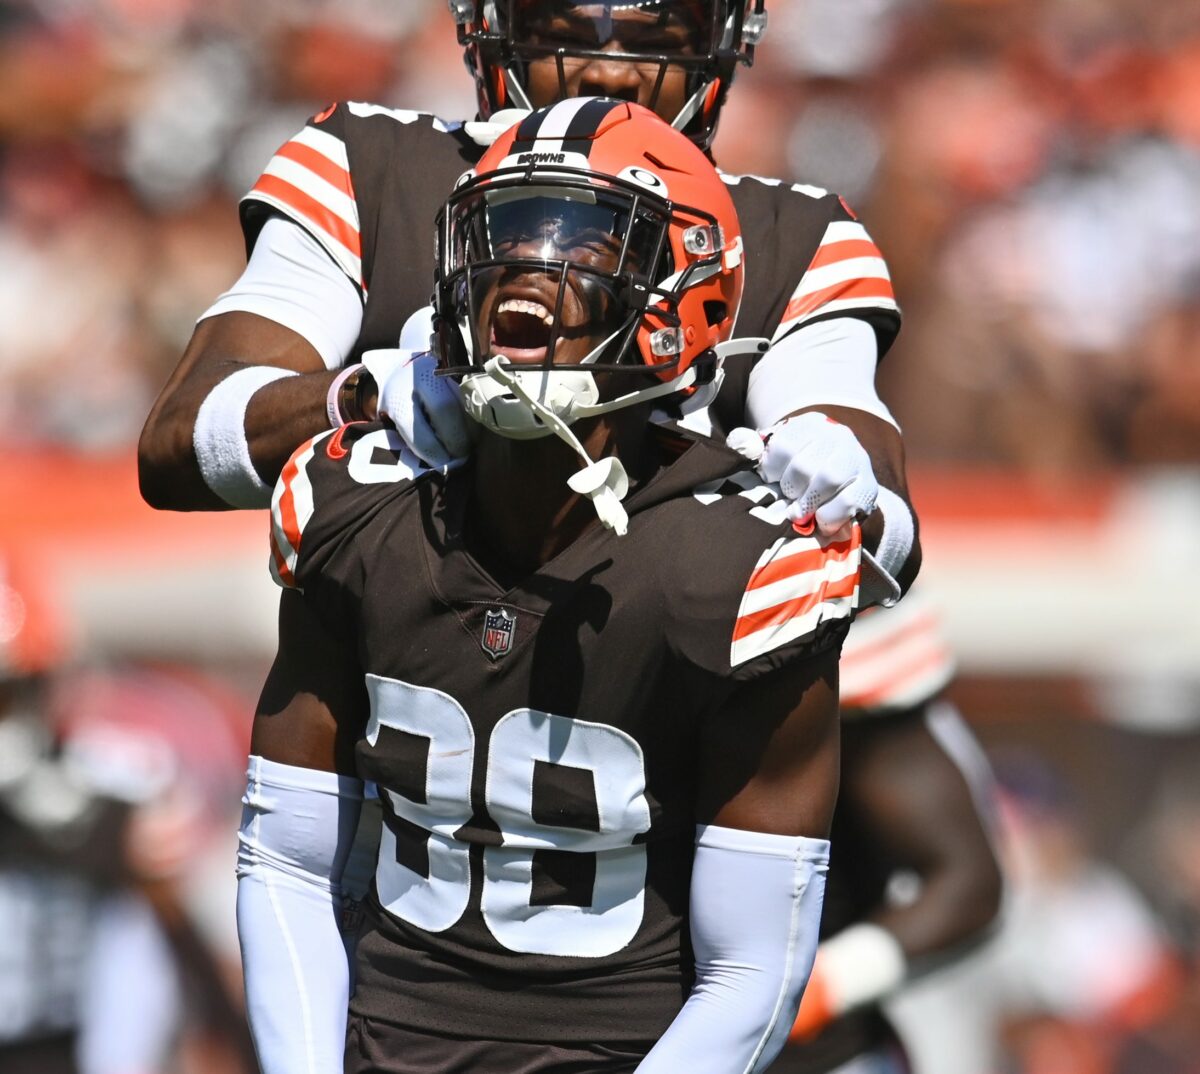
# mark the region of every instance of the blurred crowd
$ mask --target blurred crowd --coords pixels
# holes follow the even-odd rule
[[[1200,364],[1192,360],[1200,290],[1200,10],[1187,0],[772,0],[767,41],[731,99],[715,149],[722,167],[826,186],[845,194],[887,253],[907,326],[882,375],[916,461],[980,461],[1060,474],[1123,463],[1175,463],[1194,459],[1200,439]],[[129,444],[202,309],[239,273],[243,254],[234,207],[274,148],[333,98],[371,100],[461,118],[474,102],[442,0],[270,0],[252,5],[223,0],[9,0],[0,6],[0,247],[8,283],[0,297],[0,423],[8,434],[102,449]]]
[[[769,0],[769,35],[727,106],[714,153],[723,167],[828,187],[844,194],[886,253],[907,322],[880,375],[916,465],[977,465],[1061,478],[1132,466],[1195,463],[1200,441],[1200,4],[1177,0]],[[275,148],[331,99],[361,99],[464,118],[475,104],[442,0],[2,0],[0,21],[0,443],[127,453],[200,314],[245,264],[235,205]],[[201,1074],[252,1069],[239,1019],[231,844],[251,700],[190,669],[142,666],[64,671],[46,649],[13,657],[42,616],[28,590],[10,580],[0,585],[0,921],[0,1059],[7,1033],[82,1034],[90,1074],[121,1074],[122,1000],[142,1004],[143,1071]],[[1079,757],[1000,756],[1001,841],[1011,874],[1007,921],[992,947],[902,1008],[925,1074],[1196,1074],[1200,1065],[1200,755],[1190,738],[1133,808],[1099,831],[1090,812],[1104,795],[1094,770],[1081,791]],[[63,967],[49,995],[31,998],[14,984],[56,957]],[[48,953],[27,947],[40,914],[55,913],[60,944]],[[97,850],[95,869],[80,854],[32,855],[45,844]],[[127,985],[149,982],[150,1007]],[[1087,744],[1091,733],[1074,728],[1064,740]]]

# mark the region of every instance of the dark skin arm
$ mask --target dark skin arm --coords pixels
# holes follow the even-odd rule
[[[921,714],[858,723],[845,736],[842,795],[845,808],[853,810],[874,845],[899,867],[912,869],[921,879],[921,894],[910,906],[880,907],[871,919],[895,935],[909,960],[927,959],[983,937],[999,911],[1002,883],[998,862],[964,776],[931,733]]]
[[[369,709],[361,668],[352,647],[330,633],[299,592],[285,589],[280,602],[278,652],[259,699],[252,731],[251,753],[282,764],[354,775],[354,746],[365,725]]]
[[[293,451],[307,439],[329,428],[325,398],[336,373],[326,370],[320,356],[302,336],[273,321],[250,313],[232,312],[201,320],[176,368],[158,396],[144,426],[138,446],[139,483],[142,496],[153,508],[172,510],[229,510],[229,506],[207,488],[201,476],[192,443],[194,423],[201,404],[217,383],[239,369],[257,365],[274,366],[303,374],[270,383],[255,393],[246,411],[245,427],[250,450],[258,475],[272,486]]]
[[[837,699],[837,652],[829,651],[771,674],[743,687],[703,723],[698,762],[697,820],[701,823],[770,834],[827,837],[838,790],[839,734]]]

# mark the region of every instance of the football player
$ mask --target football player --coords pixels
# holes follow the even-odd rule
[[[956,709],[942,694],[953,674],[953,660],[941,634],[935,609],[914,592],[893,610],[874,609],[855,621],[844,646],[839,667],[842,714],[842,780],[832,828],[832,854],[817,960],[787,1047],[772,1070],[786,1074],[906,1074],[911,1069],[902,1043],[881,1006],[915,977],[963,957],[989,936],[1000,909],[1002,881],[992,837],[994,810],[993,782],[985,757]],[[912,891],[897,899],[890,885],[900,877]]]
[[[169,510],[266,506],[272,484],[298,442],[347,420],[387,414],[422,459],[438,465],[469,450],[466,426],[453,388],[430,374],[428,360],[402,357],[396,341],[426,349],[428,319],[405,320],[426,305],[433,221],[447,188],[519,110],[593,94],[636,101],[654,110],[707,150],[737,67],[750,64],[766,23],[764,0],[449,0],[479,97],[478,121],[461,123],[371,104],[338,103],[316,116],[277,153],[240,207],[250,260],[243,276],[206,312],[146,422],[139,448],[140,483],[147,502]],[[862,224],[837,195],[768,178],[723,176],[741,217],[747,264],[739,335],[769,338],[773,345],[762,360],[730,362],[714,406],[692,418],[695,426],[723,434],[742,424],[767,433],[759,470],[794,502],[793,516],[832,534],[851,519],[862,518],[878,540],[880,564],[905,587],[916,573],[920,556],[906,489],[900,431],[874,389],[875,367],[899,330],[899,314],[885,262]]]
[[[132,835],[153,798],[144,781],[131,793],[136,762],[120,772],[104,764],[62,725],[67,722],[53,711],[66,648],[64,627],[36,569],[7,552],[0,556],[0,918],[6,926],[0,931],[0,1069],[7,1074],[74,1074],[163,1069],[169,1062],[182,1011],[180,960],[131,852]],[[112,989],[113,981],[123,977],[123,988]]]
[[[702,151],[643,107],[619,100],[570,101],[534,111],[497,141],[446,202],[439,224],[435,316],[441,372],[457,378],[480,439],[466,465],[431,467],[385,422],[346,424],[308,441],[283,468],[272,503],[272,558],[282,594],[278,651],[256,714],[240,842],[238,912],[250,1016],[264,1071],[414,1074],[477,1070],[722,1074],[763,1071],[785,1042],[814,955],[838,766],[837,656],[857,602],[865,555],[856,522],[835,538],[797,533],[783,502],[721,441],[649,420],[655,406],[703,396],[737,316],[744,283],[743,242],[731,197]],[[367,783],[377,786],[385,823],[356,948],[353,994],[339,930],[342,878]]]

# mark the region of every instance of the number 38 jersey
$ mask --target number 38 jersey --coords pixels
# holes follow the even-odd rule
[[[717,710],[739,684],[840,643],[857,602],[860,534],[833,541],[797,535],[785,519],[785,505],[731,451],[711,441],[693,441],[628,501],[629,532],[619,538],[596,524],[541,569],[517,581],[496,578],[472,552],[488,520],[468,517],[473,469],[427,472],[388,426],[355,424],[317,438],[294,455],[274,492],[272,540],[276,578],[302,593],[331,631],[354,642],[365,677],[370,712],[356,751],[359,776],[378,785],[384,820],[375,880],[359,945],[354,1014],[415,1030],[505,1040],[650,1045],[675,1016],[692,982],[685,923],[694,835],[694,749],[701,718]]]

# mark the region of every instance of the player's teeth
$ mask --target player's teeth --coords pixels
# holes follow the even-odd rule
[[[553,318],[549,310],[540,303],[526,300],[508,299],[501,302],[498,307],[498,313],[515,312],[536,316],[548,326],[552,324]]]

